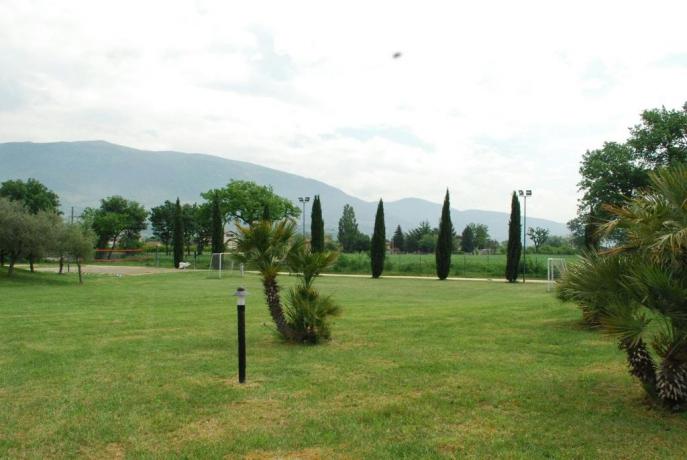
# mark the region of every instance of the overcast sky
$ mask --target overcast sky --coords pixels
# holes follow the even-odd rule
[[[413,196],[441,202],[446,186],[451,190],[453,208],[509,211],[509,194],[513,189],[532,188],[527,214],[565,222],[575,215],[579,162],[586,149],[599,147],[605,140],[623,141],[643,109],[657,107],[679,108],[687,99],[687,1],[595,2],[424,2],[170,1],[58,1],[0,0],[0,141],[105,140],[137,148],[208,153],[251,162],[319,179],[361,198],[393,200]]]

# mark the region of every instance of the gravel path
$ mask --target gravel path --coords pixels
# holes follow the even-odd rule
[[[140,266],[106,265],[82,265],[82,273],[89,274],[105,274],[109,275],[130,276],[146,275],[164,273],[180,272],[180,270],[169,268],[164,268]],[[34,266],[36,271],[57,273],[60,268],[56,265],[49,265],[45,266]],[[70,272],[76,272],[77,268],[75,264],[71,264],[70,268]],[[21,268],[28,269],[28,265],[22,265]],[[65,273],[67,269],[66,263],[64,269]]]

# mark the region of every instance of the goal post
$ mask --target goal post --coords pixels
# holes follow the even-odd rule
[[[228,272],[232,273],[235,267],[235,262],[233,257],[233,253],[225,253],[212,253],[210,261],[209,270],[211,272],[216,271],[219,279]],[[244,274],[244,269],[243,264],[237,264],[240,271],[240,275],[243,276]]]
[[[547,292],[551,291],[557,280],[559,280],[566,270],[566,259],[562,258],[547,258]]]

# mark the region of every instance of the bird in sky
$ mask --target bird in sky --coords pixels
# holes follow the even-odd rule
[[[395,59],[401,58],[402,54],[401,52],[395,52],[392,57]]]

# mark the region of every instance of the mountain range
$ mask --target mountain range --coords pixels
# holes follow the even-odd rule
[[[137,201],[149,208],[179,197],[182,202],[201,202],[200,192],[224,186],[232,179],[254,181],[259,184],[272,186],[276,193],[288,198],[298,204],[298,197],[320,194],[326,231],[335,235],[344,204],[353,205],[360,230],[369,235],[372,231],[377,203],[361,200],[323,182],[246,162],[227,159],[211,155],[168,151],[145,151],[101,141],[43,143],[23,142],[0,143],[0,180],[35,178],[57,193],[66,214],[73,205],[78,211],[88,206],[97,206],[101,198],[113,195],[120,195]],[[407,232],[424,220],[436,227],[441,211],[441,204],[417,198],[407,198],[395,201],[384,201],[387,237],[391,237],[398,224]],[[467,224],[473,222],[487,225],[492,238],[501,241],[506,240],[509,214],[504,212],[452,209],[451,216],[456,231],[460,232]],[[568,231],[563,223],[527,216],[527,227],[546,227],[552,235],[567,235]],[[509,210],[510,200],[506,196],[503,207]]]

